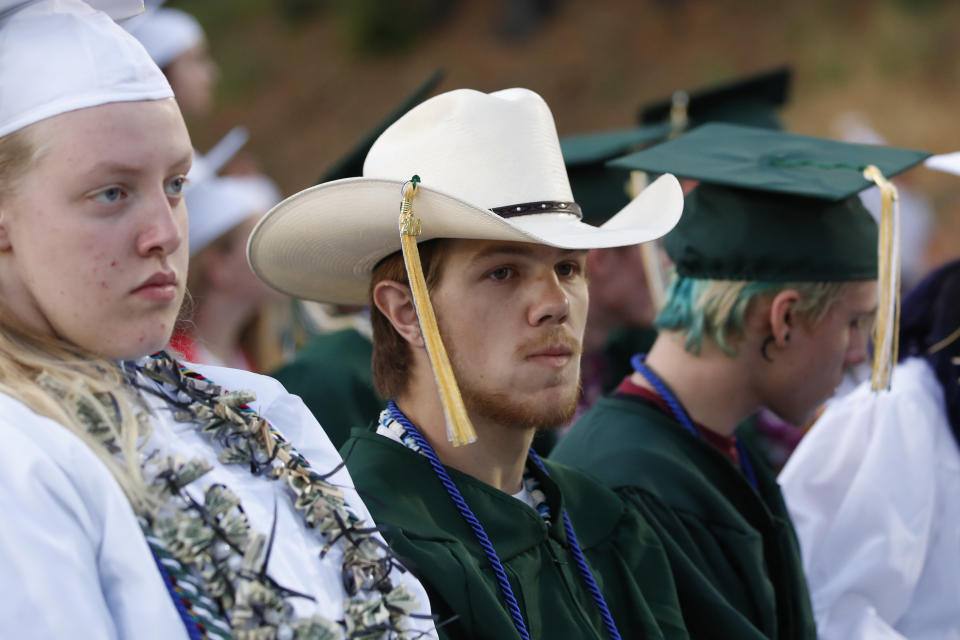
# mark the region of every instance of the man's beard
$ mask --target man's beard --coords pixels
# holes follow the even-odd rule
[[[506,394],[473,389],[472,387],[460,388],[468,412],[499,424],[520,429],[546,430],[559,428],[567,425],[577,410],[579,395],[579,385],[571,386],[571,391],[568,396],[549,406],[538,406],[526,403],[512,401]]]
[[[478,388],[469,384],[470,377],[464,373],[469,370],[469,363],[462,363],[452,344],[448,340],[446,345],[465,406],[469,413],[504,426],[525,430],[545,430],[559,428],[567,425],[576,412],[580,395],[580,384],[570,385],[564,396],[546,406],[516,400],[504,392]],[[567,338],[565,342],[569,343],[574,352],[572,358],[580,359],[580,344]],[[527,351],[533,351],[528,345]],[[554,337],[553,342],[560,338]]]

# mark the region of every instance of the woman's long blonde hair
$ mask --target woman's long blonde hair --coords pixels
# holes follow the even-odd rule
[[[140,416],[144,412],[135,407],[134,398],[117,363],[79,348],[53,336],[43,335],[25,325],[10,312],[0,297],[0,391],[20,401],[38,414],[54,420],[81,439],[104,463],[119,483],[137,513],[144,513],[150,503],[141,469],[139,448],[148,436],[146,423]],[[9,198],[19,180],[40,158],[42,149],[31,140],[31,131],[39,125],[32,125],[0,138],[0,207]],[[93,434],[89,428],[92,423],[98,427]]]

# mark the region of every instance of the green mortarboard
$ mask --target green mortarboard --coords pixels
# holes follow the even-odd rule
[[[779,130],[783,128],[776,114],[776,110],[784,105],[788,99],[792,72],[787,66],[770,71],[689,93],[676,91],[671,98],[661,100],[640,109],[638,119],[642,124],[669,122],[675,117],[675,108],[683,111],[684,128],[688,129],[710,122],[724,122]]]
[[[924,160],[929,153],[878,146],[854,144],[748,127],[716,123],[703,126],[663,144],[611,161],[613,167],[670,173],[702,182],[685,200],[684,214],[676,228],[665,237],[665,246],[680,275],[703,278],[778,281],[836,281],[877,278],[877,225],[855,194],[875,184],[863,176],[863,169],[874,164],[887,179]]]
[[[772,71],[688,94],[681,92],[686,102],[683,125],[671,121],[671,113],[679,96],[641,108],[640,119],[644,124],[636,127],[568,136],[561,139],[561,145],[575,199],[583,211],[584,219],[592,224],[601,224],[630,201],[627,172],[603,166],[606,162],[636,149],[664,141],[672,135],[706,122],[714,121],[782,129],[774,111],[786,102],[791,76],[790,68],[781,68]]]
[[[889,387],[889,371],[896,358],[896,331],[899,295],[899,216],[896,189],[886,180],[928,158],[926,152],[847,143],[750,127],[714,123],[703,126],[663,144],[611,161],[611,165],[627,169],[666,172],[701,182],[687,197],[680,223],[665,237],[664,245],[680,276],[701,278],[782,282],[879,280],[879,306],[874,371],[874,389]],[[880,229],[855,194],[878,183],[885,198]]]
[[[439,84],[443,78],[444,74],[443,70],[439,69],[434,72],[418,87],[376,127],[366,135],[364,139],[327,169],[317,182],[318,184],[344,178],[361,176],[363,172],[363,164],[368,152],[377,138],[392,124],[403,115],[425,99]]]

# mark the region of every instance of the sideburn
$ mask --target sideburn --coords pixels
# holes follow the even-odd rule
[[[390,322],[379,310],[373,302],[373,289],[380,282],[389,280],[409,286],[406,270],[401,251],[397,251],[382,259],[373,269],[368,293],[373,339],[373,351],[371,361],[373,379],[376,390],[384,398],[396,398],[406,390],[413,359],[410,344],[397,333]],[[441,279],[444,249],[448,244],[448,239],[434,239],[417,244],[428,291],[433,291]]]

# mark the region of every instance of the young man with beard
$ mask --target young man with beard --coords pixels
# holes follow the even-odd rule
[[[373,373],[379,392],[392,399],[371,430],[355,430],[341,451],[360,491],[366,496],[389,543],[427,587],[444,636],[451,638],[568,638],[573,639],[686,637],[664,551],[641,516],[627,510],[614,493],[577,471],[539,459],[529,446],[536,430],[560,426],[573,414],[578,398],[579,358],[587,311],[586,249],[639,243],[662,235],[675,224],[683,205],[679,184],[665,175],[601,228],[584,224],[571,195],[550,110],[539,96],[521,88],[486,94],[463,89],[436,96],[404,115],[379,138],[367,156],[363,177],[323,184],[291,197],[268,215],[251,237],[249,252],[255,271],[270,284],[293,295],[342,304],[372,303]],[[456,409],[428,310],[431,301],[468,419],[458,421]],[[401,198],[422,224],[419,249],[402,245],[397,229]],[[448,427],[470,422],[477,441],[462,447],[448,441]],[[422,268],[424,287],[416,285]]]
[[[661,332],[648,354],[633,357],[634,373],[624,379],[614,394],[597,402],[560,442],[551,457],[595,474],[656,529],[669,555],[689,633],[696,638],[811,639],[817,635],[795,533],[774,475],[735,433],[736,426],[763,406],[795,425],[806,424],[841,381],[846,368],[866,360],[869,326],[877,316],[877,386],[882,388],[891,363],[890,333],[896,321],[897,255],[893,209],[883,221],[881,260],[878,265],[878,228],[855,194],[877,181],[895,199],[887,179],[923,159],[926,153],[848,144],[738,126],[711,123],[667,143],[616,161],[633,169],[670,171],[702,182],[686,197],[684,217],[663,243],[677,270],[656,323]]]

